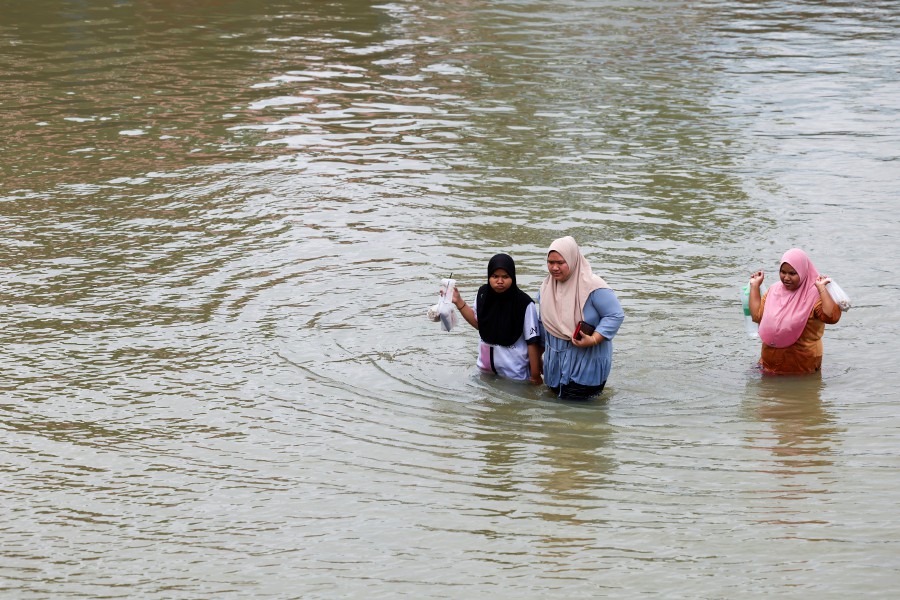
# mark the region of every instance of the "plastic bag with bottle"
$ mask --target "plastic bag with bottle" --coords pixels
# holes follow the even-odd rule
[[[457,325],[458,321],[457,315],[454,309],[453,298],[453,294],[455,286],[455,280],[451,278],[442,279],[438,303],[430,307],[428,311],[428,318],[433,321],[441,321],[441,330],[450,332]]]
[[[825,288],[834,301],[840,308],[843,313],[849,311],[852,305],[850,298],[844,291],[835,281],[831,280],[825,286]]]
[[[758,338],[758,324],[753,321],[749,306],[750,286],[749,282],[741,288],[741,299],[744,317],[746,333],[752,338]]]

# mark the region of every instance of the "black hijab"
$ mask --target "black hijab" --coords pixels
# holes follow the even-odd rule
[[[516,282],[515,263],[508,254],[497,254],[490,259],[487,271],[488,279],[495,270],[504,269],[512,279],[512,285],[503,293],[496,293],[489,283],[481,286],[477,294],[477,317],[480,337],[485,343],[506,346],[514,345],[523,332],[523,326],[526,309],[533,302],[529,295],[519,289]]]

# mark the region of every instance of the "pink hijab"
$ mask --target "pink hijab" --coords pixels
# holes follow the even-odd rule
[[[552,241],[548,252],[555,251],[561,255],[569,266],[570,276],[564,281],[556,281],[549,274],[543,281],[540,291],[540,314],[543,325],[552,335],[565,340],[570,340],[578,322],[583,320],[583,308],[591,292],[600,288],[609,288],[606,282],[598,276],[592,274],[591,267],[581,252],[574,238],[568,236]]]
[[[785,263],[790,264],[800,277],[798,289],[791,291],[786,289],[780,280],[771,286],[767,292],[763,315],[759,327],[759,336],[765,344],[778,348],[785,348],[795,343],[801,335],[816,303],[820,298],[815,282],[819,274],[806,253],[802,250],[795,248],[788,251],[782,256],[780,266]]]

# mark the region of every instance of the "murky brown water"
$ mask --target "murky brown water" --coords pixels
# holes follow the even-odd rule
[[[451,1],[437,2],[64,1],[0,2],[0,166],[3,430],[0,589],[4,598],[630,598],[887,597],[900,583],[897,456],[898,236],[900,7],[892,2]],[[487,258],[501,250],[517,257],[521,287],[536,292],[548,243],[565,232],[575,236],[626,307],[612,376],[602,399],[586,405],[561,404],[541,390],[482,377],[474,371],[475,331],[446,332],[424,318],[441,278],[452,272],[468,298],[481,283]],[[813,378],[761,379],[753,368],[759,347],[744,335],[737,289],[755,269],[773,270],[790,246],[800,246],[854,298],[855,307],[826,332],[824,372]]]

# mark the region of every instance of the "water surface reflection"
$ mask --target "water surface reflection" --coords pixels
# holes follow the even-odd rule
[[[754,399],[745,403],[745,409],[750,417],[771,428],[770,444],[763,444],[756,447],[768,448],[785,470],[773,472],[788,475],[799,472],[815,472],[815,467],[826,467],[832,463],[827,457],[837,451],[833,447],[842,429],[837,425],[835,416],[829,412],[822,399],[824,387],[821,374],[817,373],[808,377],[782,377],[762,376],[758,382],[748,387],[748,396]]]
[[[833,536],[828,531],[834,524],[829,498],[841,484],[839,470],[835,468],[836,457],[840,452],[840,436],[845,431],[822,398],[825,387],[820,373],[808,376],[762,376],[748,385],[748,399],[743,406],[745,415],[759,424],[752,428],[746,440],[752,450],[770,453],[770,458],[762,463],[762,472],[775,477],[759,480],[766,488],[758,491],[758,497],[764,500],[760,506],[760,522],[782,527],[781,535],[787,538],[820,539]]]

